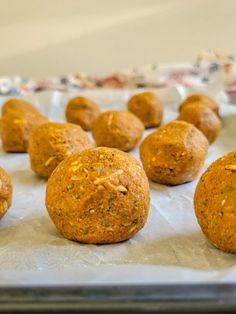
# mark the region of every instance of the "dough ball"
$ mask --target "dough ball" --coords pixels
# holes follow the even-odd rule
[[[208,149],[208,142],[205,136],[196,128],[193,125],[183,121],[174,121],[163,126],[159,129],[145,138],[140,147],[140,155],[144,168],[149,179],[155,182],[168,185],[176,185],[191,181],[195,179],[198,173],[203,166]]]
[[[67,123],[58,123],[50,122],[40,126],[32,131],[29,142],[29,152],[32,170],[37,174],[43,177],[49,177],[53,171],[58,165],[61,162],[67,157],[80,151],[86,149],[93,147],[93,143],[89,139],[85,131],[79,126],[73,124]]]
[[[188,106],[183,107],[177,119],[180,120],[188,122],[194,124],[196,128],[197,128],[205,135],[209,142],[210,143],[212,143],[216,138],[221,128],[221,122],[218,116],[208,107],[207,107],[200,102],[189,103]]]
[[[100,109],[98,105],[96,103],[89,99],[81,96],[79,96],[70,100],[67,106],[66,111],[66,118],[68,122],[80,125],[84,130],[91,130],[92,124],[93,122],[97,117],[100,113]]]
[[[12,111],[23,112],[31,112],[37,114],[39,113],[37,109],[30,103],[22,99],[18,98],[14,99],[10,99],[6,102],[4,104],[2,108],[2,115],[4,115]]]
[[[146,128],[150,128],[159,126],[162,120],[163,116],[163,106],[161,102],[157,96],[154,93],[150,92],[143,92],[132,96],[128,102],[128,110],[137,116],[143,123],[145,127]]]
[[[44,116],[35,108],[30,104],[22,100],[13,99],[5,103],[2,109],[1,130],[0,134],[2,139],[2,143],[4,151],[9,152],[27,152],[29,139],[30,134],[32,130],[42,124],[46,123],[49,120]]]
[[[189,96],[180,104],[179,111],[180,111],[186,106],[192,103],[199,102],[200,102],[205,106],[209,108],[213,111],[219,116],[219,105],[214,99],[209,96],[202,94],[194,94]]]
[[[236,253],[236,211],[235,207],[236,199],[236,150],[214,161],[202,176],[196,188],[194,199],[195,212],[200,226],[203,232],[207,238],[213,245],[222,250],[228,252]]]
[[[139,142],[143,134],[144,128],[143,123],[133,114],[127,111],[110,111],[103,113],[94,121],[92,130],[93,136],[96,142],[97,146],[103,146],[116,148],[124,151],[128,151],[134,148]]]
[[[99,148],[85,150],[65,160],[58,166],[49,179],[46,192],[46,206],[50,216],[56,227],[66,239],[88,243],[113,243],[123,241],[128,239],[138,232],[144,225],[147,219],[149,208],[149,186],[147,178],[143,169],[138,161],[133,157],[128,154],[118,150],[110,148],[101,147]]]
[[[4,169],[0,167],[0,219],[2,218],[10,207],[12,202],[12,193],[13,189],[10,177],[9,176]]]

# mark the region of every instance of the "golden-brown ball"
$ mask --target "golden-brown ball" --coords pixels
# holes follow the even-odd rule
[[[145,138],[140,147],[140,156],[145,171],[149,179],[155,182],[168,185],[176,185],[191,181],[195,179],[198,173],[203,166],[208,149],[208,142],[205,136],[196,128],[193,125],[183,121],[173,121],[162,127]]]
[[[191,123],[197,128],[205,135],[209,142],[210,143],[211,143],[215,140],[219,133],[221,129],[221,121],[214,111],[213,111],[208,107],[204,105],[200,102],[193,102],[182,108],[177,119]]]
[[[161,123],[163,116],[163,106],[160,100],[155,93],[151,92],[142,92],[131,97],[129,101],[128,102],[128,110],[137,116],[143,123],[146,129],[147,128],[158,127]]]
[[[138,232],[144,225],[147,219],[149,208],[149,186],[147,178],[143,169],[139,162],[132,156],[116,149],[101,147],[93,149],[85,150],[64,160],[55,170],[49,179],[46,192],[46,205],[49,214],[56,227],[65,238],[86,243],[113,243],[123,241],[128,239]]]
[[[10,207],[12,202],[12,196],[13,188],[10,176],[8,174],[4,169],[0,167],[0,219],[5,215],[7,211]]]
[[[139,142],[142,137],[144,130],[144,125],[135,115],[130,112],[126,111],[107,111],[98,116],[98,118],[94,121],[92,131],[93,136],[96,142],[97,146],[102,146],[111,147],[119,149],[123,151],[129,151],[135,147]]]
[[[49,122],[42,125],[32,131],[29,142],[29,153],[31,165],[32,170],[37,174],[43,177],[48,178],[52,172],[58,165],[61,162],[66,158],[84,149],[92,148],[94,146],[88,137],[86,133],[80,126],[68,123],[61,123]]]
[[[35,108],[30,104],[22,100],[17,99],[13,99],[8,101],[4,104],[2,109],[1,130],[0,134],[2,139],[2,144],[4,151],[9,152],[27,152],[28,148],[29,137],[32,130],[42,124],[46,123],[49,120],[44,116]]]
[[[181,103],[179,107],[179,111],[180,111],[186,106],[192,103],[199,102],[200,102],[205,106],[209,108],[213,111],[219,116],[219,104],[211,97],[207,95],[203,94],[200,94],[196,93],[198,94],[193,94],[189,96]]]
[[[95,120],[100,113],[100,109],[98,105],[93,101],[85,97],[81,96],[77,96],[69,101],[66,108],[66,118],[68,122],[73,123],[79,125],[85,130],[91,130],[93,121]]]
[[[210,165],[200,179],[195,191],[194,202],[195,211],[200,227],[207,238],[213,245],[222,250],[227,252],[236,253],[236,210],[235,206],[236,202],[236,150],[218,159]]]
[[[31,103],[23,99],[19,98],[12,98],[5,102],[2,107],[2,115],[4,115],[12,111],[29,112],[29,111],[33,113],[38,114],[39,112]]]

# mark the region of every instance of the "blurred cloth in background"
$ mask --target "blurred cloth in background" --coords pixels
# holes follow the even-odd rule
[[[83,89],[107,88],[112,89],[134,89],[138,88],[159,89],[159,94],[164,92],[166,101],[176,101],[176,94],[178,99],[183,99],[188,94],[195,92],[204,92],[217,98],[223,91],[224,97],[220,97],[222,101],[230,101],[236,104],[236,57],[232,56],[225,56],[213,51],[204,51],[198,57],[195,63],[178,63],[159,66],[155,64],[134,68],[130,68],[105,76],[95,76],[80,72],[72,74],[50,78],[41,79],[25,78],[21,76],[0,76],[0,95],[7,96],[17,95],[21,96],[36,92],[43,91],[54,90],[68,92],[78,92]]]

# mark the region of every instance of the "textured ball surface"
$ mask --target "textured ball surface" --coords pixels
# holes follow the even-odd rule
[[[128,151],[134,148],[138,144],[142,137],[144,129],[143,123],[133,114],[127,111],[109,111],[103,113],[94,121],[92,131],[93,136],[96,142],[97,146],[104,146],[119,149],[123,151]]]
[[[85,131],[79,126],[73,124],[67,123],[58,123],[50,122],[40,126],[32,131],[29,142],[29,153],[31,165],[32,170],[39,175],[46,178],[50,176],[52,172],[58,165],[61,162],[66,158],[84,149],[93,148],[93,143],[89,139]]]
[[[157,96],[154,93],[150,92],[143,92],[132,96],[128,102],[128,110],[137,116],[143,123],[145,127],[145,128],[149,128],[156,127],[160,125],[163,117],[163,106],[161,102]]]
[[[12,196],[13,188],[10,177],[6,171],[2,168],[0,166],[0,219],[5,215],[7,211],[10,207],[12,202]]]
[[[94,102],[86,97],[79,96],[70,100],[67,106],[66,111],[66,118],[68,122],[73,123],[79,125],[85,130],[91,130],[93,121],[95,120],[100,113],[100,109],[98,105]]]
[[[30,134],[32,130],[48,121],[48,119],[44,116],[35,108],[29,103],[19,99],[11,99],[4,104],[2,109],[1,130],[0,134],[1,134],[3,149],[7,152],[27,152],[28,148]]]
[[[197,102],[201,102],[202,104],[203,105],[209,108],[213,111],[219,116],[219,104],[211,97],[207,95],[203,94],[194,94],[189,96],[180,104],[179,109],[180,112],[184,107],[189,105],[189,104]]]
[[[143,166],[149,179],[155,182],[168,185],[176,185],[191,181],[196,178],[198,173],[203,166],[208,149],[208,142],[205,136],[197,129],[193,125],[183,121],[173,121],[162,127],[145,138],[140,147],[140,155]]]
[[[215,140],[219,133],[221,129],[221,122],[218,116],[208,107],[207,107],[200,102],[195,102],[189,104],[182,109],[177,119],[191,123],[205,135],[209,142],[210,143],[211,143]]]
[[[57,228],[65,238],[86,243],[113,243],[122,241],[128,239],[138,232],[144,225],[147,219],[149,207],[149,186],[147,178],[141,165],[135,158],[128,154],[115,149],[102,147],[98,148],[85,150],[63,161],[55,170],[49,179],[46,192],[46,207],[51,218]]]
[[[218,159],[210,165],[199,181],[195,191],[194,202],[195,211],[200,227],[207,238],[213,245],[222,250],[227,252],[236,253],[236,173],[236,151],[234,151]]]

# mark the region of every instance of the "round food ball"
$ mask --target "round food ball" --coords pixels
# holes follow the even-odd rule
[[[130,112],[126,111],[109,111],[103,113],[94,121],[92,131],[93,136],[96,142],[97,146],[113,147],[119,149],[123,151],[129,151],[137,145],[141,138],[143,134],[144,128],[143,124],[135,115]]]
[[[6,102],[4,104],[2,108],[2,115],[4,115],[12,111],[30,112],[37,114],[39,114],[39,111],[30,103],[22,99],[18,98],[14,99],[10,99]]]
[[[159,129],[145,138],[140,147],[140,155],[144,169],[149,179],[155,182],[167,185],[177,185],[194,180],[204,163],[208,150],[208,142],[205,136],[196,128],[193,125],[183,121],[174,121],[163,126]]]
[[[101,147],[82,151],[63,161],[55,170],[49,179],[46,192],[46,206],[50,216],[56,227],[66,239],[88,243],[114,243],[127,240],[139,231],[144,225],[147,219],[149,208],[149,186],[147,178],[143,169],[138,161],[133,157],[128,154],[118,150],[110,148]]]
[[[46,123],[49,120],[44,116],[35,108],[31,104],[24,101],[16,99],[12,99],[5,103],[2,109],[1,129],[0,133],[2,140],[2,144],[4,151],[9,152],[27,152],[28,148],[29,137],[32,130],[42,124]]]
[[[158,97],[154,93],[150,92],[143,92],[132,96],[128,102],[128,110],[137,116],[143,123],[145,127],[146,128],[150,128],[159,126],[162,120],[163,116],[163,106],[161,102]]]
[[[80,125],[84,130],[91,130],[92,124],[93,122],[97,117],[100,113],[100,109],[98,105],[96,103],[89,99],[81,96],[79,96],[70,100],[67,106],[66,111],[66,118],[68,122]]]
[[[37,174],[43,177],[48,178],[59,163],[63,161],[67,157],[79,152],[84,149],[92,148],[94,146],[88,137],[85,131],[79,126],[73,124],[67,123],[58,123],[50,122],[40,126],[32,131],[29,142],[29,153],[31,165],[32,170]]]
[[[199,102],[200,102],[205,106],[209,108],[213,111],[219,116],[219,104],[212,98],[211,97],[204,94],[194,94],[189,96],[180,104],[179,111],[180,111],[186,106],[192,103]]]
[[[0,167],[0,219],[2,218],[10,207],[12,202],[12,193],[13,189],[10,177],[6,171],[4,169]]]
[[[196,128],[197,128],[205,135],[209,142],[210,143],[212,143],[216,138],[221,128],[221,122],[218,116],[208,107],[207,107],[200,102],[196,102],[188,104],[188,106],[183,107],[177,119],[180,120],[188,122],[194,124]]]
[[[198,222],[203,232],[207,238],[213,245],[222,250],[227,252],[236,253],[236,212],[235,208],[236,198],[236,151],[233,151],[213,162],[202,176],[196,188],[194,198],[194,206]]]

